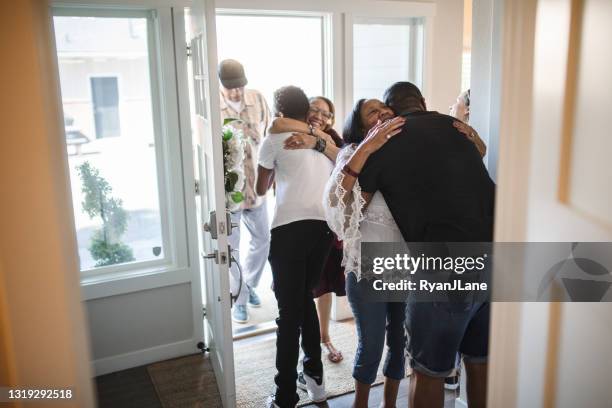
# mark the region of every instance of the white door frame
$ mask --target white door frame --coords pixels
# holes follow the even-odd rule
[[[499,141],[498,184],[496,198],[495,241],[520,242],[526,239],[528,190],[527,179],[529,175],[530,151],[532,140],[531,128],[534,45],[537,0],[515,0],[511,1],[496,1],[497,5],[502,2],[501,75]],[[518,399],[518,369],[522,303],[491,303],[490,346],[488,392],[488,405],[494,407],[515,407]],[[514,276],[514,282],[508,282],[520,286],[520,277]]]
[[[571,99],[571,88],[575,80],[572,76],[576,58],[571,58],[571,38],[581,35],[572,23],[575,15],[572,7],[581,5],[581,1],[563,0],[495,0],[503,6],[501,49],[501,95],[498,178],[495,240],[503,242],[523,242],[531,240],[582,241],[609,241],[610,231],[577,212],[560,196],[567,176],[562,173],[567,167],[562,153],[569,143],[564,137],[564,120],[575,113],[567,110],[567,99]],[[553,407],[562,402],[556,400],[563,346],[563,328],[571,311],[580,306],[560,303],[492,303],[489,372],[489,406],[500,407],[537,406]],[[521,289],[523,284],[521,260],[517,260],[518,267],[512,276],[494,275],[494,285]]]

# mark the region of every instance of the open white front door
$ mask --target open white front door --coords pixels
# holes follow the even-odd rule
[[[219,89],[217,75],[217,63],[214,0],[195,0],[189,13],[190,21],[188,34],[190,51],[192,96],[193,111],[192,124],[195,161],[199,183],[199,196],[197,201],[200,235],[201,268],[205,313],[205,341],[209,350],[224,408],[233,408],[235,404],[235,391],[233,345],[231,325],[231,299],[229,281],[229,255],[227,235],[231,225],[226,214],[223,167],[223,159],[219,102]]]

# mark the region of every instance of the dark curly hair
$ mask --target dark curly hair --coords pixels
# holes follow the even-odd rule
[[[301,88],[294,86],[284,86],[274,92],[274,108],[277,116],[285,117],[303,121],[305,120],[310,106],[309,100],[304,92]]]
[[[345,144],[358,144],[362,142],[365,137],[365,130],[361,118],[361,109],[366,99],[359,99],[356,103],[351,111],[348,115],[345,121],[342,137]]]

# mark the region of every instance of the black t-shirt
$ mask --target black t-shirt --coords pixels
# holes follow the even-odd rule
[[[407,119],[403,131],[391,139],[378,151],[370,156],[360,175],[359,180],[362,190],[371,194],[380,190],[406,242],[483,242],[492,240],[495,185],[491,179],[474,144],[453,126],[454,118],[435,112],[415,112],[404,115]]]

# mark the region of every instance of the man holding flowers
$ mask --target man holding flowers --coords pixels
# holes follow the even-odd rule
[[[234,183],[237,187],[243,184],[241,191],[227,193],[228,208],[232,211],[232,222],[238,225],[229,237],[229,244],[234,251],[234,257],[239,263],[240,230],[244,224],[252,237],[249,250],[242,268],[242,275],[235,261],[230,270],[230,284],[233,295],[239,293],[232,310],[232,317],[235,322],[246,323],[249,319],[247,304],[251,307],[261,307],[261,301],[255,292],[268,257],[270,238],[270,230],[265,197],[258,197],[255,191],[255,186],[259,147],[270,123],[270,111],[263,95],[258,91],[245,88],[247,81],[242,64],[235,60],[228,59],[220,62],[218,71],[220,82],[220,102],[222,121],[227,124],[224,128],[224,135],[231,126],[232,137],[230,151],[237,145],[240,136],[243,153],[233,153],[232,157],[242,159],[242,167],[237,170],[238,181]],[[230,122],[229,119],[238,119]]]

